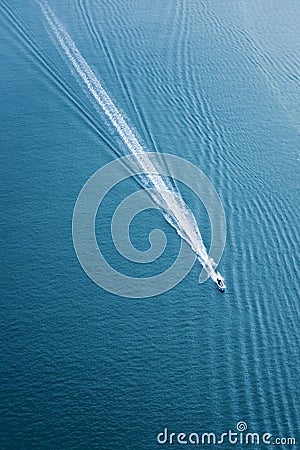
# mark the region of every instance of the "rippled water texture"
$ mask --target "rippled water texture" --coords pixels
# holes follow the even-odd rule
[[[227,220],[227,241],[220,268],[228,287],[225,295],[220,294],[211,281],[199,285],[200,264],[196,264],[186,278],[172,290],[153,298],[127,299],[106,292],[89,280],[76,258],[72,240],[72,215],[76,199],[84,183],[95,171],[126,152],[124,142],[102,110],[93,105],[50,31],[40,7],[35,1],[1,0],[0,80],[1,88],[1,258],[1,449],[94,449],[121,450],[165,448],[155,438],[166,426],[172,432],[226,432],[243,419],[252,432],[299,438],[299,222],[300,40],[299,31],[300,11],[298,1],[212,1],[80,0],[71,2],[49,1],[51,7],[144,148],[152,152],[168,153],[188,159],[208,176],[222,200]],[[115,188],[104,202],[96,220],[98,242],[110,263],[123,273],[142,277],[160,273],[172,264],[180,246],[180,237],[158,211],[147,210],[135,218],[130,229],[132,242],[140,251],[149,248],[148,234],[156,227],[164,231],[169,242],[163,255],[151,265],[130,263],[117,254],[110,237],[110,224],[115,208],[125,196],[142,188],[133,178]],[[179,184],[180,191],[194,213],[206,248],[210,241],[209,218],[194,194]],[[246,447],[236,443],[235,449]]]

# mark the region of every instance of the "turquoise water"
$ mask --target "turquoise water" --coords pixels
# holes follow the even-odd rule
[[[1,274],[1,449],[129,449],[182,448],[179,444],[159,445],[155,437],[167,427],[170,432],[223,433],[245,420],[250,431],[299,439],[299,295],[298,291],[299,199],[299,14],[297,2],[243,2],[156,1],[104,1],[49,2],[94,72],[147,149],[182,156],[207,174],[222,199],[227,221],[227,241],[220,268],[229,289],[222,297],[211,281],[198,285],[200,265],[196,263],[189,275],[172,290],[153,298],[129,299],[110,294],[94,284],[80,267],[72,243],[72,214],[77,197],[86,180],[98,169],[124,153],[121,141],[101,112],[97,112],[48,31],[45,18],[36,2],[0,1],[1,19],[1,191],[2,195],[1,234],[2,269]],[[169,241],[164,255],[149,267],[124,261],[116,252],[110,237],[110,221],[116,206],[126,194],[141,189],[133,179],[118,187],[103,205],[98,240],[111,264],[125,272],[143,276],[159,272],[172,263],[181,242],[176,232],[157,211],[146,211],[132,223],[132,241],[140,250],[147,249],[149,232],[154,228],[163,229]],[[210,243],[209,221],[196,197],[184,190],[199,225],[204,242]],[[261,445],[235,444],[234,448],[265,448]],[[275,448],[297,448],[282,444]]]

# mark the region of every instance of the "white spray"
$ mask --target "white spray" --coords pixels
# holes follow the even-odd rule
[[[157,175],[158,170],[154,166],[152,161],[147,156],[147,152],[138,141],[134,133],[103,87],[93,71],[83,57],[67,32],[47,4],[37,1],[60,47],[64,52],[72,66],[76,71],[86,87],[92,98],[102,109],[121,138],[132,155],[136,155],[143,154],[143,161],[137,157],[137,162],[151,183],[155,187],[157,194],[155,197],[156,201],[161,208],[165,219],[175,228],[177,232],[191,247],[197,255],[198,259],[215,283],[217,281],[217,277],[221,278],[220,274],[216,274],[214,261],[208,255],[205,247],[197,224],[193,214],[181,197],[179,192],[175,192],[171,185],[165,180],[161,176]]]

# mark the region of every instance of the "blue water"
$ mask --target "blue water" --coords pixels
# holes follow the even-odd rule
[[[63,3],[57,0],[48,2],[111,97],[148,150],[179,155],[196,165],[208,176],[222,199],[227,221],[227,241],[220,267],[229,289],[222,297],[211,281],[198,285],[200,267],[197,263],[187,277],[173,289],[153,298],[129,299],[106,292],[89,279],[78,263],[72,241],[72,216],[76,199],[84,183],[96,170],[123,154],[122,143],[101,112],[97,112],[53,39],[37,2],[0,1],[1,41],[1,241],[1,449],[130,449],[183,448],[178,444],[159,445],[155,437],[167,427],[170,433],[212,432],[221,435],[242,420],[248,424],[249,431],[299,439],[299,219],[300,43],[298,2],[244,1],[213,2],[185,1],[109,1],[81,0]],[[147,250],[149,232],[154,228],[163,229],[169,241],[164,255],[150,267],[124,261],[115,251],[109,232],[112,213],[124,196],[141,188],[133,179],[113,191],[100,212],[103,228],[97,239],[110,263],[125,273],[146,276],[166,269],[173,261],[181,242],[176,232],[157,211],[146,211],[132,223],[132,241],[140,250]],[[205,243],[209,247],[209,221],[195,196],[185,191]],[[261,445],[235,444],[234,448],[265,448]],[[282,444],[275,448],[298,448]]]

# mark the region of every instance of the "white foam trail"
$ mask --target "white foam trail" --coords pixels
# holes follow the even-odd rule
[[[64,28],[48,5],[37,0],[46,19],[58,43],[89,92],[93,100],[100,106],[123,141],[131,154],[140,154],[147,155],[147,151],[142,146],[137,139],[134,133],[103,87],[94,73],[79,51],[75,44],[68,33]],[[171,185],[160,176],[152,173],[157,171],[150,159],[146,159],[144,162],[138,161],[141,168],[147,175],[147,177],[157,191],[156,199],[163,212],[165,218],[176,230],[179,235],[188,243],[196,254],[200,262],[214,281],[216,281],[215,264],[213,260],[209,258],[206,250],[197,224],[193,214],[183,200],[178,192],[175,193]]]

